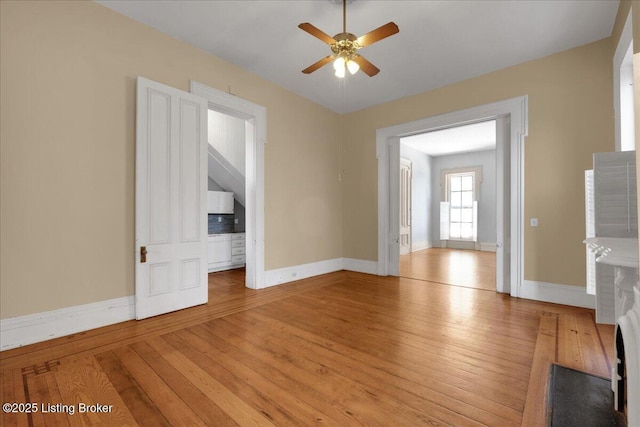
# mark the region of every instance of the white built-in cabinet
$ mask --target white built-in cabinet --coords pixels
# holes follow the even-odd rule
[[[208,272],[222,271],[235,268],[244,267],[246,260],[246,242],[245,233],[234,233],[230,234],[226,234],[210,235],[208,242]]]
[[[208,213],[217,214],[234,214],[234,192],[216,191],[208,191],[207,206]]]

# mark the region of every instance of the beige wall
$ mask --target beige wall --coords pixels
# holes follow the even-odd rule
[[[614,122],[612,104],[612,48],[610,39],[601,41],[425,93],[356,112],[341,118],[347,123],[343,163],[346,167],[343,195],[344,257],[377,260],[377,169],[375,133],[377,129],[523,95],[529,95],[529,133],[525,145],[525,223],[532,217],[539,217],[539,228],[525,228],[525,279],[561,284],[585,286],[584,209],[584,170],[591,167],[593,152],[614,150]]]
[[[265,185],[266,269],[270,269],[341,257],[342,253],[341,193],[339,180],[340,116],[206,53],[113,12],[93,2],[13,2],[0,1],[1,184],[0,218],[0,313],[5,318],[133,295],[134,202],[135,78],[140,75],[187,91],[190,78],[225,91],[231,85],[236,95],[267,107],[267,133]]]
[[[271,269],[341,257],[377,260],[377,165],[375,155],[375,129],[528,94],[530,127],[525,150],[526,186],[525,215],[540,218],[540,227],[525,232],[525,279],[584,286],[584,257],[583,170],[591,165],[591,152],[613,150],[612,71],[612,43],[609,39],[415,96],[347,115],[340,116],[204,52],[90,2],[0,2],[0,155],[0,317],[4,318],[133,295],[135,79],[138,74],[187,91],[190,78],[222,90],[232,86],[235,94],[267,108],[268,138],[265,169],[266,269]]]

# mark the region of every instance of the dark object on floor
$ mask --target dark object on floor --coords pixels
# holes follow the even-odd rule
[[[548,401],[547,427],[623,427],[627,425],[624,415],[614,410],[613,397],[610,380],[558,365],[552,364],[550,371]]]

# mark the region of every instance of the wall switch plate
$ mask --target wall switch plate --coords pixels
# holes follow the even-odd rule
[[[531,227],[538,227],[539,223],[538,222],[538,218],[532,218],[531,217],[530,222]]]
[[[238,219],[234,219],[234,223],[237,224],[239,223],[239,220]]]

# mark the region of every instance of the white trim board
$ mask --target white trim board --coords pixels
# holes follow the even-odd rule
[[[373,261],[363,260],[348,258],[343,258],[343,270],[351,271],[356,272],[374,275],[378,275],[377,274],[378,267],[377,262]]]
[[[521,289],[520,297],[522,298],[552,303],[581,307],[595,309],[595,296],[586,293],[586,287],[575,286],[536,281],[524,280]]]
[[[265,274],[264,287],[269,287],[289,282],[329,273],[342,270],[342,257],[334,259],[310,263],[295,266],[276,269],[266,271]]]
[[[432,242],[430,241],[425,241],[421,242],[418,242],[412,243],[411,252],[414,252],[426,249],[432,248],[433,246]],[[375,272],[371,274],[377,274],[377,272]]]
[[[0,347],[2,351],[81,332],[130,320],[135,319],[135,311],[134,296],[129,296],[99,302],[69,307],[61,309],[0,320]]]
[[[265,272],[265,287],[269,287],[298,280],[338,271],[345,270],[370,274],[377,274],[377,263],[374,261],[370,261],[346,258],[336,258],[333,259],[271,270]]]

